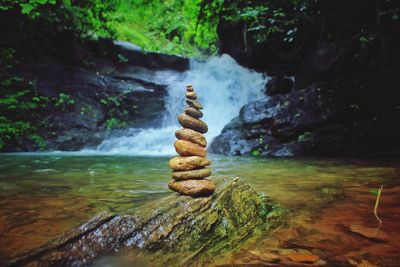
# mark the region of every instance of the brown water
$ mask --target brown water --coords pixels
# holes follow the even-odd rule
[[[248,241],[240,250],[215,259],[215,265],[261,266],[271,264],[266,258],[271,254],[281,256],[283,263],[287,255],[298,254],[312,255],[320,259],[319,263],[331,266],[400,266],[400,162],[396,160],[318,160],[312,159],[302,160],[246,158],[212,156],[214,174],[239,176],[261,193],[265,194],[291,211],[286,225],[278,228],[271,233]],[[170,171],[167,166],[168,158],[152,157],[105,156],[81,156],[49,154],[41,155],[0,155],[0,258],[6,259],[41,245],[74,226],[78,225],[101,211],[122,212],[169,194],[166,184],[169,180]],[[383,223],[377,231],[378,224],[373,212],[376,196],[376,190],[380,185],[384,185],[378,211]],[[365,236],[365,232],[375,228],[375,235],[379,234],[380,240]],[[363,227],[364,235],[350,231],[351,227]],[[304,264],[299,266],[317,266]]]

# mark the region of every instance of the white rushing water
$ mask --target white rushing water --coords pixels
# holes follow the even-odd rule
[[[162,121],[161,127],[149,129],[131,129],[125,136],[113,137],[102,142],[97,148],[97,153],[139,155],[156,156],[177,154],[174,150],[173,144],[175,140],[175,133],[180,127],[177,121],[177,115],[183,111],[185,98],[186,84],[192,83],[203,106],[204,117],[202,119],[208,124],[209,132],[205,135],[209,142],[220,133],[224,126],[231,121],[234,117],[238,115],[241,107],[251,101],[262,97],[262,91],[267,80],[266,76],[243,67],[237,64],[234,59],[227,55],[223,55],[218,57],[212,57],[203,62],[192,60],[190,64],[190,70],[184,73],[180,78],[170,82],[168,85],[168,94],[165,101],[166,111]]]

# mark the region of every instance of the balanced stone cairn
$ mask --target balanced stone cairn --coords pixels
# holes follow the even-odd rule
[[[206,148],[207,142],[204,135],[208,130],[207,124],[199,119],[204,115],[200,110],[204,108],[197,100],[197,95],[191,84],[187,85],[186,102],[188,104],[183,113],[178,116],[178,120],[183,129],[178,130],[175,134],[178,140],[174,144],[176,152],[181,156],[172,158],[169,162],[169,166],[173,169],[172,178],[173,178],[167,186],[172,190],[181,194],[194,197],[209,196],[215,191],[215,183],[205,178],[211,175],[211,169],[208,167],[212,162],[206,158]]]

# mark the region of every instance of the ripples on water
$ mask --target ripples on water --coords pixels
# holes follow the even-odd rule
[[[12,256],[42,244],[68,229],[81,223],[101,211],[123,212],[139,206],[146,202],[160,198],[170,193],[167,186],[170,176],[167,157],[92,156],[28,155],[1,155],[0,176],[0,257]],[[398,161],[372,160],[303,160],[224,157],[211,155],[214,174],[239,176],[261,193],[264,193],[291,210],[306,209],[311,212],[319,213],[331,202],[339,202],[348,197],[344,193],[347,189],[365,188],[366,195],[373,206],[374,196],[368,196],[368,190],[373,189],[382,184],[389,187],[398,186],[400,182],[400,170]],[[397,213],[392,215],[400,221],[400,209],[394,209]],[[335,192],[332,201],[325,201],[331,192]]]

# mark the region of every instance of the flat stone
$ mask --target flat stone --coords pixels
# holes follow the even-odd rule
[[[205,136],[200,133],[190,129],[184,128],[175,132],[175,137],[176,135],[177,139],[182,140],[191,141],[189,142],[195,143],[201,146],[205,147],[207,146],[207,142]]]
[[[183,156],[196,156],[205,157],[207,152],[205,148],[197,144],[184,140],[177,140],[174,144],[176,152],[180,155]]]
[[[190,92],[189,90],[186,94],[186,96],[188,99],[195,100],[197,99],[197,95],[196,92],[192,91]]]
[[[319,256],[311,254],[290,254],[286,256],[292,261],[300,263],[313,263],[319,260],[320,258]]]
[[[194,91],[194,89],[192,85],[193,84],[188,84],[186,87],[187,91],[189,92]]]
[[[314,265],[321,266],[326,265],[328,263],[324,260],[321,259],[313,263],[316,264]]]
[[[173,172],[172,174],[172,178],[178,181],[182,180],[201,179],[202,179],[211,175],[211,169],[209,168],[201,168],[203,169],[198,169],[185,171],[181,171]]]
[[[278,255],[277,255],[273,253],[268,252],[264,252],[260,254],[259,254],[258,258],[263,261],[268,262],[274,262],[272,263],[279,262],[281,260]]]
[[[206,179],[201,179],[203,180],[189,180],[179,181],[171,180],[168,186],[171,190],[180,193],[180,194],[195,197],[208,196],[212,194],[214,192],[215,188],[215,184],[211,181]]]
[[[194,118],[186,114],[180,114],[178,117],[178,121],[184,128],[188,128],[201,133],[205,134],[208,130],[207,124],[202,121],[199,119]]]
[[[198,169],[202,168],[211,164],[211,161],[203,157],[195,156],[190,156],[188,157],[175,157],[170,160],[169,163],[170,168],[174,170],[175,171],[186,171],[191,170]]]
[[[202,116],[203,118],[203,113],[201,111],[191,107],[188,107],[183,111],[187,114],[197,119],[201,118]]]
[[[349,230],[354,233],[356,233],[363,236],[364,237],[371,240],[371,241],[378,242],[387,242],[388,238],[388,234],[385,232],[377,228],[374,228],[361,225],[350,225]]]
[[[197,109],[203,109],[203,107],[198,101],[194,100],[187,99],[186,102],[189,106]]]

